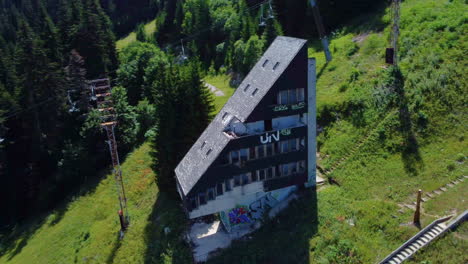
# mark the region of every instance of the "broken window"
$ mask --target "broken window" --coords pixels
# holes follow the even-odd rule
[[[208,201],[213,200],[214,200],[215,196],[214,188],[209,188],[208,191]]]
[[[257,146],[257,158],[261,158],[265,157],[265,150],[263,145],[259,146]]]
[[[200,193],[199,196],[199,204],[202,205],[206,204],[207,203],[206,198],[206,193]]]
[[[227,192],[232,190],[231,181],[231,179],[227,179],[225,182],[225,191]]]
[[[238,175],[234,176],[234,187],[240,186],[241,184],[241,175]]]
[[[246,185],[250,183],[250,175],[248,174],[242,174],[241,177],[242,181],[242,185]]]
[[[222,183],[218,183],[216,189],[216,195],[218,196],[223,195],[223,185]]]

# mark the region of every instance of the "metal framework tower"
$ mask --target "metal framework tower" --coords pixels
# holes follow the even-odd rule
[[[127,208],[125,190],[122,178],[122,174],[115,136],[115,127],[117,124],[115,112],[113,107],[113,103],[111,97],[111,87],[110,80],[107,78],[88,81],[91,92],[91,99],[96,102],[96,109],[102,114],[101,117],[102,122],[101,125],[106,131],[108,140],[109,149],[112,161],[114,177],[115,177],[120,207],[119,216],[122,232],[126,229],[129,223],[129,218]]]
[[[310,3],[312,7],[314,19],[317,26],[318,31],[320,39],[321,39],[326,59],[327,62],[330,62],[332,60],[332,56],[330,51],[329,48],[329,44],[328,40],[323,23],[323,22],[316,0],[310,0]]]

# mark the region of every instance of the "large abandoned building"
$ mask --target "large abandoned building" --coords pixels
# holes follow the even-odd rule
[[[272,208],[300,186],[315,185],[316,169],[316,146],[315,59],[308,59],[306,40],[279,36],[268,49],[240,85],[237,90],[188,152],[176,169],[177,188],[187,213],[191,219],[220,212],[222,222],[228,230],[239,224],[250,223],[261,217],[265,207]]]

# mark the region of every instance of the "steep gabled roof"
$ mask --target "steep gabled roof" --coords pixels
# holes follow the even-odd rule
[[[286,69],[297,54],[306,43],[306,40],[287,37],[277,37],[268,49],[243,81],[236,91],[195,143],[175,169],[177,179],[184,195],[188,194],[227,145],[230,140],[223,132],[225,128],[234,117],[244,122]]]

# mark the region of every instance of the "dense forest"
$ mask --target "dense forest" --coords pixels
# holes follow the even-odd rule
[[[175,1],[153,0],[126,1],[114,0],[27,0],[17,1],[1,0],[0,5],[0,76],[1,150],[2,200],[2,223],[8,223],[54,206],[109,163],[106,153],[105,137],[99,127],[99,114],[89,107],[89,92],[86,88],[86,80],[109,76],[116,87],[113,96],[119,123],[117,131],[120,151],[123,156],[139,142],[153,137],[157,147],[163,141],[167,147],[155,150],[155,168],[171,190],[173,168],[210,119],[212,109],[210,96],[205,93],[200,79],[203,73],[216,71],[233,73],[233,83],[240,80],[277,35],[284,34],[301,37],[310,37],[315,35],[315,26],[306,27],[298,26],[303,21],[313,21],[307,1],[269,1],[181,0]],[[350,18],[353,12],[362,12],[375,5],[374,1],[361,1],[351,4],[346,1],[323,2],[322,8],[329,30]],[[139,42],[121,51],[119,60],[115,45],[116,36],[122,36],[136,28]],[[199,119],[182,136],[182,142],[176,142],[171,135],[182,122]],[[156,17],[156,32],[152,35],[144,34],[141,23]],[[338,5],[343,14],[331,13]],[[171,111],[172,106],[186,111]],[[186,113],[200,114],[191,117]],[[203,108],[201,112],[191,110]],[[166,124],[158,127],[158,122]]]
[[[278,34],[309,39],[309,56],[317,58],[317,120],[321,132],[317,137],[319,168],[330,181],[321,190],[295,203],[274,221],[269,222],[249,239],[237,241],[231,249],[222,252],[209,263],[301,263],[309,257],[310,263],[375,263],[417,232],[404,224],[412,219],[412,212],[400,208],[403,203],[412,203],[414,191],[420,188],[433,191],[466,173],[466,109],[466,58],[467,32],[466,1],[402,0],[399,49],[399,68],[385,65],[385,52],[391,33],[390,1],[356,0],[317,0],[334,57],[332,62],[325,62],[309,0],[0,0],[0,177],[4,180],[0,186],[0,259],[16,263],[51,262],[128,263],[190,263],[190,251],[183,238],[187,222],[175,197],[174,168],[213,117],[225,98],[213,97],[202,82],[226,78],[226,89],[232,91]],[[132,217],[126,240],[115,239],[114,232],[118,226],[115,210],[116,198],[106,135],[100,127],[101,113],[93,108],[94,100],[86,81],[109,76],[113,82],[112,98],[118,123],[116,133]],[[460,196],[467,181],[459,189],[424,204],[425,222],[453,212],[453,207],[467,209]],[[445,261],[459,245],[445,243],[438,258]],[[136,40],[117,49],[116,41],[132,33]],[[144,29],[149,20],[155,25],[154,33]],[[173,231],[166,235],[166,226]]]

